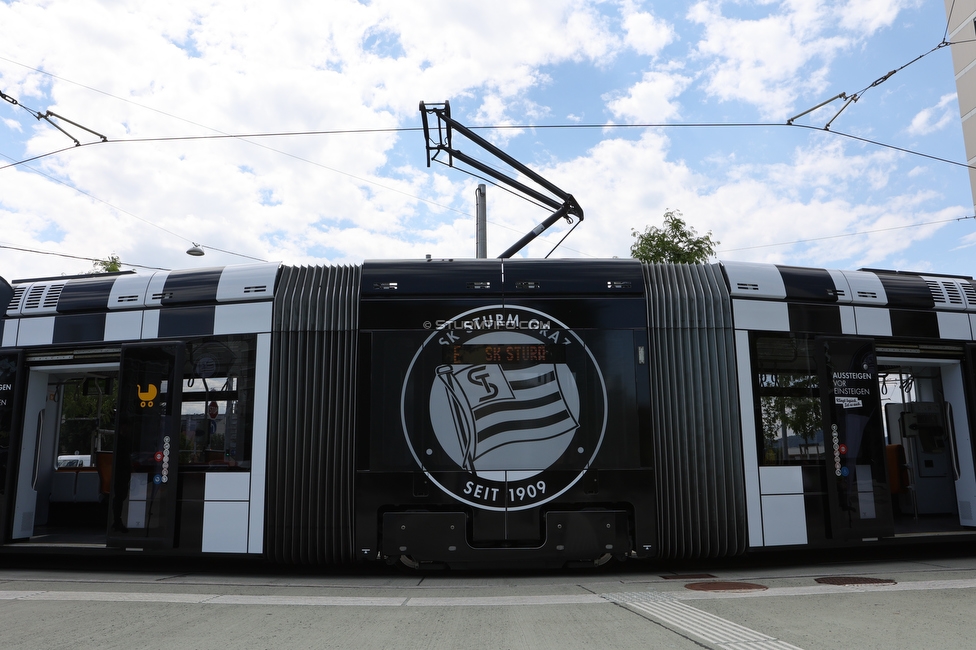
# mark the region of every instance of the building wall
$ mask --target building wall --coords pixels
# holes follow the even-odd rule
[[[951,48],[958,99],[962,122],[967,161],[970,166],[976,165],[976,21],[976,0],[944,0],[945,8],[948,19],[948,41],[954,44]],[[969,173],[974,202],[976,206],[976,170],[970,169]]]

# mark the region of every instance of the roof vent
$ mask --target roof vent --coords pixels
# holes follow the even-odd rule
[[[9,304],[8,313],[19,309],[21,300],[26,289],[26,285],[21,285],[14,287],[14,291],[13,296]]]
[[[968,298],[970,303],[976,305],[973,301],[976,297],[976,290],[971,283],[949,278],[924,278],[936,306],[964,308]]]
[[[60,284],[50,285],[43,301],[42,307],[48,309],[52,309],[57,307],[58,301],[62,291],[63,291],[65,284],[61,282]]]
[[[963,296],[961,291],[959,285],[951,281],[945,281],[942,283],[949,303],[952,304],[960,305],[964,304]]]
[[[960,285],[967,301],[970,307],[976,308],[976,287],[970,282],[962,282]]]
[[[41,302],[45,289],[45,285],[33,285],[27,295],[24,307],[25,310],[30,309],[37,309],[41,306]]]

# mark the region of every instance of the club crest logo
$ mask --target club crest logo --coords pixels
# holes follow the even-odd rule
[[[547,314],[530,308],[496,305],[467,312],[430,326],[434,330],[411,360],[401,392],[401,417],[406,441],[416,461],[435,485],[460,501],[479,508],[493,510],[520,510],[538,506],[558,497],[578,481],[594,461],[602,443],[607,421],[607,398],[604,378],[591,352],[573,331]]]

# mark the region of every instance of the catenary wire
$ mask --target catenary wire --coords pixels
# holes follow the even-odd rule
[[[943,37],[943,42],[945,42],[948,36],[949,27],[950,25],[954,8],[955,0],[952,0],[947,15],[946,25]]]
[[[851,233],[845,233],[820,237],[799,240],[728,249],[720,249],[715,252],[726,253],[797,244],[814,242],[833,239],[843,238],[889,231],[962,221],[972,219],[976,219],[976,215],[970,215],[949,219],[916,223],[899,226],[868,230]]]
[[[598,129],[663,128],[715,128],[728,127],[751,128],[792,127],[825,132],[824,128],[802,124],[769,123],[644,123],[620,124],[510,125],[502,125],[471,127],[479,130],[506,129]],[[191,136],[169,136],[161,138],[150,138],[110,140],[106,143],[100,142],[83,143],[83,145],[137,142],[220,139],[306,135],[324,135],[371,132],[371,129],[346,129],[342,130],[250,134],[242,135]],[[826,130],[826,132],[838,136],[952,165],[976,170],[975,166],[836,130]],[[726,249],[721,252],[729,252],[818,241],[813,239],[734,249]],[[459,171],[480,179],[528,201],[533,202],[492,181],[465,169],[454,167]],[[445,208],[466,216],[471,216],[469,213],[408,194],[394,188],[387,188],[430,204]],[[77,189],[72,188],[120,211],[135,217],[159,228],[161,227]],[[845,233],[826,238],[841,238],[881,231],[866,231],[857,233]],[[302,161],[332,170],[328,167],[285,152],[280,152]],[[381,131],[418,131],[420,127],[403,127],[398,129],[381,129]],[[903,228],[949,222],[959,220],[954,219],[941,222],[929,222],[898,227]],[[77,147],[72,146],[55,152],[34,157],[31,161]],[[342,172],[338,172],[371,184],[376,183]],[[517,232],[516,230],[492,221],[493,225]],[[208,246],[204,246],[220,252],[228,252]],[[582,252],[568,247],[563,247],[578,253]],[[58,182],[65,184],[52,177],[48,177]],[[170,232],[181,239],[185,238]],[[12,165],[5,165],[1,170]],[[375,184],[381,187],[387,187],[380,184]]]
[[[20,63],[4,57],[0,57],[4,60],[99,93],[214,131],[220,135],[192,136],[177,136],[113,140],[117,143],[161,141],[223,139],[240,139],[275,152],[351,177],[355,179],[406,195],[421,201],[439,205],[427,200],[364,178],[359,177],[295,155],[249,141],[248,138],[324,135],[418,131],[419,127],[372,129],[345,129],[341,130],[264,133],[238,135],[230,134],[185,119],[105,92]],[[588,129],[641,128],[708,127],[771,127],[784,125],[775,123],[706,123],[666,124],[629,124],[625,125],[609,124],[540,125],[504,125],[469,127],[475,129]],[[785,125],[818,130],[826,130],[837,135],[912,155],[916,155],[937,161],[973,169],[970,165],[842,132],[806,125],[795,124],[791,122]],[[894,74],[904,69],[935,51],[952,44],[946,41],[954,3],[948,13],[946,28],[942,41],[930,50],[882,76],[852,96],[852,101],[857,101],[864,92],[883,83]],[[461,171],[521,198],[532,204],[539,204],[464,168],[454,167]],[[67,148],[35,157],[31,160],[63,152]],[[468,213],[446,206],[438,206],[463,214]],[[835,237],[853,236],[846,234]],[[5,165],[1,169],[14,165]],[[99,144],[95,142],[86,144]]]
[[[0,248],[5,249],[31,253],[36,254],[48,255],[94,262],[104,262],[105,260],[101,259],[67,254],[50,251],[45,251],[14,246],[10,245],[0,244]],[[120,265],[153,270],[169,271],[171,269],[160,267],[148,266],[126,262],[119,260]]]

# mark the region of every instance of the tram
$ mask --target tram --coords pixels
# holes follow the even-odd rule
[[[645,265],[633,260],[428,259],[314,267],[259,264],[202,269],[0,281],[0,553],[68,552],[260,557],[279,563],[325,565],[375,561],[488,565],[603,562],[610,558],[713,558],[772,550],[920,543],[948,538],[976,541],[973,423],[976,413],[976,289],[973,278],[877,270],[845,271],[735,262],[700,265]]]

